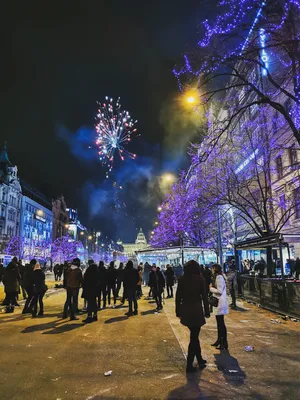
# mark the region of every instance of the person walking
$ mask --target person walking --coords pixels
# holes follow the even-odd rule
[[[230,264],[229,267],[229,271],[227,275],[227,280],[228,286],[232,300],[232,302],[230,306],[232,309],[236,309],[237,308],[236,303],[236,290],[238,289],[237,276],[234,264]]]
[[[199,368],[204,368],[207,362],[202,358],[201,349],[199,338],[201,327],[206,324],[205,318],[210,318],[208,299],[205,280],[200,273],[200,266],[196,261],[192,260],[185,264],[184,269],[184,274],[179,278],[176,296],[176,316],[180,319],[182,324],[188,327],[190,331],[190,342],[188,348],[186,371],[188,373],[196,372],[198,370],[192,365],[196,356]]]
[[[137,284],[136,292],[136,296],[138,300],[139,299],[143,296],[142,288],[143,274],[143,270],[142,263],[139,264],[137,271],[139,276],[139,280]]]
[[[117,307],[116,306],[116,286],[117,276],[117,272],[114,265],[114,261],[112,261],[111,260],[110,265],[107,271],[107,285],[108,303],[109,307],[111,304],[111,295],[112,293],[114,303],[113,308]]]
[[[129,307],[128,312],[124,315],[130,316],[139,314],[138,313],[138,307],[136,293],[137,284],[138,284],[140,277],[138,272],[133,266],[133,261],[129,260],[124,271],[124,288],[126,292],[126,295],[128,299]],[[134,312],[132,307],[132,306],[134,306]]]
[[[103,309],[107,308],[106,307],[107,287],[107,271],[106,269],[103,261],[101,261],[100,260],[98,269],[99,273],[99,287],[98,300],[97,307],[100,311],[101,307],[101,299],[102,297],[103,305]]]
[[[37,315],[37,310],[38,304],[39,302],[39,311],[38,316],[43,316],[44,315],[44,311],[43,298],[48,288],[47,287],[45,283],[45,273],[42,271],[39,263],[36,263],[34,267],[33,271],[31,275],[31,282],[33,290],[33,296],[31,304],[31,308],[32,316],[34,319]]]
[[[2,279],[4,285],[4,289],[6,296],[2,304],[6,306],[6,313],[13,313],[14,309],[17,304],[17,297],[20,291],[20,281],[21,277],[20,275],[16,257],[15,256],[7,266],[4,271]]]
[[[157,270],[157,268],[154,264],[151,271],[149,275],[149,286],[157,305],[157,306],[156,310],[159,311],[163,309],[162,302],[162,295],[165,285],[165,281],[162,274],[160,270]]]
[[[34,293],[33,294],[32,277],[33,269],[37,262],[36,259],[32,259],[29,264],[25,264],[23,275],[23,285],[27,294],[27,298],[23,309],[22,314],[29,314],[31,313],[33,297]]]
[[[123,280],[124,266],[123,262],[120,262],[119,269],[118,267],[117,274],[117,280],[116,295],[117,299],[119,296],[119,291],[120,291]]]
[[[93,260],[89,260],[89,265],[84,275],[83,282],[83,298],[87,300],[87,318],[82,322],[86,323],[90,323],[98,320],[97,315],[97,305],[96,298],[99,293],[100,281],[99,279],[100,275],[97,265],[95,264]]]
[[[77,311],[78,303],[78,293],[83,281],[82,272],[80,268],[80,262],[79,258],[75,258],[71,266],[66,272],[63,285],[67,292],[67,298],[64,307],[63,318],[67,318],[68,314],[68,309],[70,313],[70,320],[75,320],[79,319],[74,316]]]
[[[174,278],[174,271],[172,267],[168,264],[166,267],[166,274],[165,272],[166,278],[167,294],[167,298],[173,298],[173,294]]]
[[[217,297],[218,301],[217,307],[214,307],[214,314],[216,318],[218,333],[218,338],[216,342],[211,345],[214,346],[219,350],[228,349],[227,335],[227,331],[225,323],[224,316],[229,313],[228,308],[227,298],[226,291],[226,282],[224,277],[222,273],[222,267],[218,264],[214,264],[212,269],[213,271],[214,280],[215,284],[210,284],[210,292]]]

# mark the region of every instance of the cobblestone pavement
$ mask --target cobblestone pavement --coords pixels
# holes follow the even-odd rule
[[[1,358],[0,381],[1,400],[50,400],[149,399],[297,399],[299,391],[299,377],[300,323],[282,320],[280,324],[270,322],[278,316],[248,304],[240,302],[238,311],[233,311],[226,319],[229,336],[229,352],[220,352],[211,347],[210,343],[216,339],[216,329],[214,317],[210,318],[200,334],[204,357],[209,361],[207,368],[187,379],[185,372],[185,354],[188,343],[188,331],[174,315],[174,299],[165,300],[164,312],[158,314],[154,313],[155,304],[146,300],[139,301],[139,315],[128,319],[124,314],[127,308],[108,309],[98,312],[99,321],[85,326],[82,322],[83,314],[78,321],[67,321],[60,319],[65,296],[64,290],[60,290],[45,299],[45,317],[33,319],[29,316],[22,316],[18,308],[14,314],[0,314],[0,346]],[[243,348],[247,345],[255,346],[254,352],[247,353]],[[104,373],[111,370],[113,375],[105,377]]]

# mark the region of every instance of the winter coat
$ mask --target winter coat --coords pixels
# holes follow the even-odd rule
[[[216,297],[217,297],[219,301],[218,303],[218,307],[214,307],[214,315],[225,315],[229,313],[228,308],[227,298],[226,287],[226,283],[225,278],[221,275],[217,275],[215,282],[215,284],[216,288],[211,286],[210,291]]]
[[[119,267],[117,270],[117,282],[121,283],[122,282],[123,282],[124,269]]]
[[[141,286],[142,285],[143,277],[143,271],[141,270],[138,271],[139,279],[138,284],[136,285]]]
[[[131,290],[136,290],[136,288],[140,278],[139,275],[138,271],[134,268],[129,268],[127,267],[124,271],[123,282],[125,291],[127,292]]]
[[[165,285],[165,281],[161,271],[155,271],[157,272],[151,271],[149,275],[149,280],[148,284],[151,289],[155,292],[159,292],[162,293],[164,289]]]
[[[3,264],[0,264],[0,283],[2,280],[4,272],[4,268]]]
[[[20,285],[19,282],[21,278],[17,264],[11,261],[5,269],[3,276],[3,282],[5,289],[5,293],[19,293],[20,289]]]
[[[175,274],[172,268],[170,267],[168,267],[165,273],[166,279],[166,284],[169,286],[174,286],[174,276]]]
[[[33,288],[34,294],[41,294],[45,292],[46,291],[45,280],[45,276],[44,272],[40,269],[37,269],[33,271],[31,275],[31,284]]]
[[[107,286],[107,270],[104,265],[99,267],[98,266],[99,276],[99,285],[100,287],[104,287]]]
[[[100,282],[99,283],[99,278],[100,276],[98,268],[96,264],[91,264],[87,269],[84,275],[83,282],[83,292],[82,297],[84,298],[95,297],[98,295]]]
[[[201,327],[206,323],[204,315],[210,315],[209,308],[208,299],[205,280],[201,275],[192,274],[187,276],[185,275],[181,276],[178,281],[178,286],[176,294],[176,315],[181,318],[181,323],[186,326],[191,327]],[[204,305],[204,311],[202,310]]]
[[[231,269],[228,273],[227,276],[227,282],[228,290],[233,290],[231,289],[237,290],[238,285],[237,284],[237,276],[236,271]]]
[[[81,269],[77,266],[75,265],[71,265],[71,267],[66,271],[64,283],[64,287],[75,289],[77,288],[79,289],[82,285],[83,280],[82,273]]]
[[[107,270],[107,282],[108,286],[114,286],[116,284],[117,276],[117,271],[114,267],[110,266]]]
[[[23,286],[25,289],[30,288],[32,284],[32,280],[33,266],[32,264],[26,264],[23,270],[23,278],[22,282]]]

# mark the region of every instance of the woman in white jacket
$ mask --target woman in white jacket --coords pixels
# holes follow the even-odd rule
[[[224,277],[222,273],[222,267],[218,264],[213,264],[213,273],[215,277],[215,288],[211,283],[210,288],[210,292],[218,298],[218,306],[214,308],[214,313],[216,317],[218,333],[218,338],[216,342],[211,345],[220,350],[228,349],[227,335],[227,331],[224,319],[224,315],[228,314],[228,307],[226,289],[226,282]]]

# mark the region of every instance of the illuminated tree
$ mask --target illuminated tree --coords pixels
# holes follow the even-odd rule
[[[300,0],[224,0],[220,2],[218,17],[213,22],[203,21],[204,32],[197,49],[190,55],[185,55],[185,64],[181,69],[173,71],[181,86],[198,77],[201,103],[208,114],[214,108],[213,124],[209,124],[206,146],[199,148],[199,156],[205,160],[212,150],[216,146],[223,136],[235,131],[237,127],[243,119],[254,118],[263,108],[266,118],[281,118],[289,128],[297,142],[300,144],[300,61],[299,55],[300,33]]]

